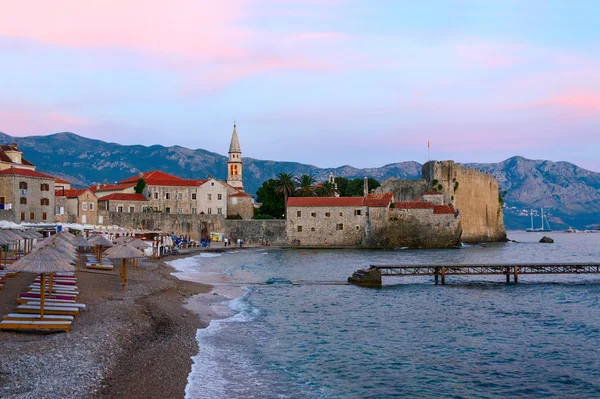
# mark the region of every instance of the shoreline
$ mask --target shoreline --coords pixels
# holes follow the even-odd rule
[[[77,272],[78,284],[81,293],[78,301],[87,305],[87,309],[75,320],[70,333],[2,332],[0,351],[0,398],[113,398],[117,397],[138,398],[184,398],[193,357],[198,353],[196,334],[198,329],[207,327],[212,319],[210,312],[200,312],[185,305],[199,295],[208,294],[214,289],[211,285],[182,280],[173,275],[176,269],[166,263],[174,259],[191,257],[208,250],[192,248],[179,254],[158,259],[144,259],[138,270],[129,267],[127,288],[122,294],[118,273]],[[24,291],[33,278],[33,274],[22,273],[10,280],[0,295],[0,313],[5,314],[14,311],[16,293]]]

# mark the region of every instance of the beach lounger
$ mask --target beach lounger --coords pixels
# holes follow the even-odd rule
[[[46,302],[46,300],[44,306],[46,309],[46,306],[64,308],[76,308],[80,310],[85,310],[86,306],[85,304],[78,303],[72,302],[73,303],[58,302]],[[41,303],[39,300],[30,300],[32,301],[28,301],[25,305],[31,306],[35,306],[39,307]]]
[[[33,320],[35,321],[11,320],[2,320],[0,323],[0,330],[37,330],[41,329],[48,330],[63,330],[66,332],[70,332],[71,321],[60,321],[56,320],[46,321],[47,320],[41,321]]]
[[[111,271],[115,268],[111,265],[96,265],[98,264],[90,265],[86,264],[86,269],[97,270],[107,270]]]
[[[59,299],[63,299],[72,300],[76,299],[77,295],[73,294],[53,294],[49,296],[47,294],[46,298]],[[40,298],[40,295],[39,290],[37,293],[31,292],[23,293],[19,294],[19,298],[27,299],[36,298]]]
[[[42,317],[38,314],[28,314],[10,313],[10,314],[3,316],[3,320],[38,320]],[[44,314],[44,320],[48,319],[53,320],[69,321],[73,321],[75,317],[68,315],[48,315]]]
[[[76,296],[80,294],[78,293],[80,292],[71,290],[66,291],[60,290],[54,290],[53,288],[52,295],[72,295]],[[38,294],[39,296],[40,292],[40,291],[39,287],[35,288],[30,288],[28,292],[29,293]]]
[[[44,313],[50,315],[71,315],[75,317],[79,315],[79,308],[75,307],[48,306],[44,306]],[[18,313],[27,313],[40,314],[40,306],[30,305],[20,305],[16,308]]]
[[[52,286],[53,290],[72,291],[73,291],[77,290],[77,286],[73,285],[58,285],[53,284]],[[40,289],[40,284],[38,283],[39,284],[34,283],[29,286],[31,288],[35,288]],[[49,287],[49,284],[45,284],[46,289],[50,288]]]
[[[53,286],[56,285],[76,285],[77,282],[76,279],[69,280],[59,279],[53,279]],[[35,278],[34,283],[41,283],[41,279],[36,279]]]

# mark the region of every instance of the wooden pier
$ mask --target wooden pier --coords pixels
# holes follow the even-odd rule
[[[513,275],[513,282],[517,284],[520,275],[574,274],[600,274],[600,263],[515,263],[513,264],[413,264],[391,265],[372,265],[367,269],[357,270],[347,282],[363,286],[382,286],[381,278],[385,276],[396,277],[423,276],[433,276],[436,284],[440,283],[444,285],[448,276],[482,275],[505,275],[506,283],[510,283]]]

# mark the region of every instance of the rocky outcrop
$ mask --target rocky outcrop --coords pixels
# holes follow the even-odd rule
[[[538,242],[543,243],[554,243],[554,240],[552,238],[545,236]]]

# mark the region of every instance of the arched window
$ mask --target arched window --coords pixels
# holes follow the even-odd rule
[[[27,189],[27,182],[19,182],[19,189]]]

